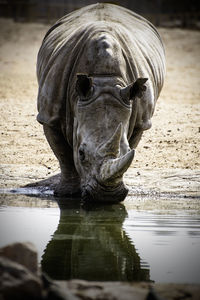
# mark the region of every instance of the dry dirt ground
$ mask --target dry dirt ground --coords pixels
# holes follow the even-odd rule
[[[46,178],[59,172],[58,164],[45,139],[41,125],[36,122],[37,109],[36,105],[37,93],[37,82],[35,73],[37,53],[44,35],[48,29],[49,25],[30,23],[16,23],[8,19],[0,19],[0,138],[0,156],[1,172],[0,187],[11,187]],[[129,174],[140,176],[140,170],[149,171],[154,170],[154,185],[162,171],[168,169],[172,177],[180,171],[183,178],[187,179],[195,176],[195,184],[192,189],[195,193],[199,185],[200,153],[199,149],[200,135],[200,31],[160,28],[159,31],[164,41],[166,50],[167,72],[164,88],[158,101],[153,119],[153,127],[145,133],[137,149],[135,159]],[[131,176],[126,176],[131,186]]]

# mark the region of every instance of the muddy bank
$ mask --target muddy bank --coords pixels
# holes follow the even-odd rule
[[[137,169],[131,168],[125,176],[125,181],[129,189],[129,193],[124,202],[126,209],[146,210],[159,210],[166,213],[172,210],[187,210],[191,212],[200,212],[200,207],[199,203],[200,195],[200,173],[198,170],[174,169]],[[11,166],[12,177],[6,175],[9,169],[9,165],[4,165],[5,175],[3,174],[2,187],[0,189],[0,204],[3,205],[24,206],[28,205],[30,197],[38,196],[42,199],[40,203],[41,207],[50,201],[59,201],[59,199],[53,196],[53,190],[58,182],[61,174],[54,173],[56,175],[48,177],[46,168],[40,167],[39,169],[25,168],[17,165],[15,169]],[[63,199],[62,201],[66,202],[71,199]],[[23,170],[23,177],[20,175]],[[29,184],[24,185],[25,182]],[[40,172],[38,177],[38,171]]]
[[[196,170],[182,169],[152,169],[130,168],[128,172],[125,175],[125,181],[129,189],[129,194],[125,201],[125,205],[132,208],[149,210],[156,209],[168,210],[175,209],[183,209],[200,211],[199,201],[200,197],[200,171]],[[56,172],[50,175],[49,169],[43,166],[36,168],[29,166],[25,167],[21,165],[2,165],[2,174],[0,190],[0,196],[3,202],[9,199],[13,200],[13,195],[22,194],[32,196],[37,195],[43,197],[57,199],[53,197],[53,191],[61,176]]]

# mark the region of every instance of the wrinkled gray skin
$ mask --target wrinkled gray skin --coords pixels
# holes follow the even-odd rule
[[[109,4],[96,4],[82,8],[62,18],[48,31],[44,39],[38,55],[37,68],[37,73],[39,85],[38,100],[38,114],[37,119],[43,126],[46,137],[60,164],[61,172],[61,181],[55,191],[57,195],[77,196],[81,193],[83,198],[95,201],[123,201],[128,191],[123,182],[123,175],[130,165],[134,156],[134,150],[141,138],[143,131],[150,128],[156,101],[162,88],[165,70],[164,53],[163,46],[159,35],[154,27],[146,20],[134,13],[121,7]]]

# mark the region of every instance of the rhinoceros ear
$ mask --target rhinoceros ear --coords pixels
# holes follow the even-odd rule
[[[86,74],[77,74],[76,90],[79,95],[82,99],[87,98],[88,98],[89,95],[91,91],[92,85],[92,78],[87,76]]]
[[[145,84],[148,79],[149,78],[139,78],[133,83],[132,83],[126,87],[121,89],[120,94],[124,101],[128,101],[135,98],[136,97],[142,97],[143,92],[147,89],[146,88]]]

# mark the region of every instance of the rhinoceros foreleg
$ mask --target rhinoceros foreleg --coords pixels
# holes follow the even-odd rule
[[[69,146],[62,133],[62,131],[56,128],[49,127],[48,125],[43,125],[45,135],[50,146],[58,160],[60,165],[61,171],[61,178],[60,182],[56,188],[54,192],[57,195],[75,196],[80,194],[80,179],[78,174],[75,168],[73,158],[73,152],[70,146]]]
[[[152,124],[151,120],[151,116],[153,113],[152,111],[153,109],[149,112],[147,108],[144,113],[143,109],[140,108],[139,112],[138,110],[137,122],[133,131],[132,135],[129,140],[129,144],[131,148],[132,149],[136,149],[137,146],[142,138],[143,132],[151,128]]]
[[[144,131],[143,129],[139,128],[135,129],[134,130],[134,131],[129,141],[130,148],[132,149],[136,149],[136,148],[138,144],[141,139],[142,135]]]

